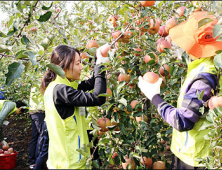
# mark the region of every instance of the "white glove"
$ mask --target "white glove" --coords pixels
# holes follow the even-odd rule
[[[4,140],[2,140],[1,142],[1,146],[2,145],[6,146],[7,144],[8,143]]]
[[[103,57],[100,50],[102,49],[100,48],[104,48],[102,47],[106,45],[107,44],[104,45],[100,47],[96,50],[96,55],[97,59],[96,62],[96,66],[98,64],[105,63],[109,63],[110,61],[108,57]]]
[[[153,96],[157,95],[155,94],[160,94],[160,86],[162,82],[162,78],[159,78],[157,82],[152,84],[153,83],[149,83],[146,81],[140,76],[139,75],[139,79],[138,86],[140,89],[148,99],[152,101]]]
[[[172,41],[172,49],[171,47],[172,52],[172,56],[174,56],[180,59],[182,59],[182,53],[185,51],[183,49],[179,47],[174,43]]]

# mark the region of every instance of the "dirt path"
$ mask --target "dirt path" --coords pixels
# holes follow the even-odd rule
[[[27,119],[15,120],[12,118],[8,118],[10,119],[6,119],[10,122],[7,126],[5,125],[3,125],[3,134],[10,147],[11,147],[15,150],[18,151],[16,162],[16,168],[14,168],[20,170],[23,169],[29,169],[28,158],[29,147],[29,143],[31,139],[31,121]]]

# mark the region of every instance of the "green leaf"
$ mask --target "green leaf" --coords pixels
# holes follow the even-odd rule
[[[6,78],[6,85],[9,86],[10,86],[13,81],[21,76],[21,73],[24,71],[25,67],[24,65],[18,62],[15,62],[11,64],[8,66],[8,72],[9,73],[5,74]]]
[[[41,44],[44,48],[46,50],[51,43],[50,39],[46,37],[45,40],[44,38]]]
[[[221,30],[222,26],[222,25],[217,25],[219,24],[215,25],[214,24],[213,31],[213,37],[215,38],[221,34],[222,32],[222,28]]]
[[[58,75],[62,77],[64,80],[65,76],[65,73],[63,69],[59,66],[52,63],[48,64],[46,66]]]
[[[50,16],[51,18],[52,13],[52,12],[50,11],[46,12],[43,16],[42,14],[38,20],[40,22],[44,22],[48,20],[49,20]]]
[[[23,54],[28,56],[32,63],[32,65],[35,65],[36,63],[36,55],[34,53],[36,52],[31,51],[27,51],[23,53]]]
[[[97,48],[95,47],[94,47],[84,50],[90,54],[90,55],[95,56]]]
[[[44,10],[48,10],[52,7],[53,3],[53,1],[49,7],[46,7],[44,4],[42,8]]]
[[[218,54],[214,57],[214,64],[219,67],[222,68],[222,53]]]
[[[26,45],[27,44],[30,42],[28,38],[27,39],[26,35],[23,35],[21,39],[22,44]]]
[[[0,45],[0,53],[1,53],[5,52],[10,51],[8,47],[5,45]]]
[[[118,126],[120,127],[120,131],[125,135],[126,135],[126,131],[124,126],[125,125],[121,124]]]
[[[103,94],[99,94],[98,97],[113,97],[111,95],[106,93],[101,93]]]
[[[200,127],[198,131],[200,131],[208,128],[209,127],[214,126],[212,122],[206,121],[204,121],[202,125]]]
[[[145,113],[141,112],[135,112],[133,115],[134,117],[143,115]]]
[[[122,104],[126,107],[127,105],[127,100],[124,98],[122,98],[117,101]]]
[[[97,161],[95,160],[93,160],[92,163],[93,167],[97,169],[101,168],[100,167]]]
[[[203,99],[204,91],[205,90],[201,91],[201,92],[200,94],[198,90],[196,94],[198,98],[198,100],[202,100]]]
[[[6,38],[8,36],[6,35],[2,32],[0,30],[0,37]]]
[[[129,154],[129,157],[133,158],[132,157],[136,158],[140,160],[141,156],[137,153],[132,152]],[[141,151],[144,150],[143,148],[142,148],[138,146],[136,146],[135,149],[137,149]],[[145,149],[146,151],[147,152],[149,151]],[[141,152],[140,151],[140,153],[141,153]],[[145,152],[145,151],[144,151],[144,152]]]
[[[29,59],[28,61],[25,65],[25,72],[27,72],[31,65],[31,61]],[[36,103],[37,103],[37,102],[36,101]]]
[[[92,127],[97,130],[101,130],[101,128],[97,126],[92,123]]]
[[[23,52],[27,50],[21,50],[15,54],[15,58],[20,58],[19,55],[23,53]]]
[[[12,36],[15,32],[14,28],[13,30],[10,30],[7,34],[7,36]]]
[[[126,74],[125,70],[122,68],[118,68],[117,70],[121,73]]]
[[[199,28],[212,21],[213,21],[213,20],[209,18],[205,18],[201,20],[198,22],[198,28]]]
[[[121,89],[125,86],[125,82],[123,81],[121,82],[120,82],[117,88],[117,93],[119,93]]]

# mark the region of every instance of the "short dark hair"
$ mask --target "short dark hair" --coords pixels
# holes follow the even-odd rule
[[[19,101],[14,102],[16,103],[16,107],[19,108],[23,106],[27,106],[27,104],[19,100]],[[26,109],[22,108],[21,111],[22,113],[28,111],[28,109]]]

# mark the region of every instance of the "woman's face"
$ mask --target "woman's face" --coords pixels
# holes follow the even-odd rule
[[[75,61],[70,64],[70,68],[66,70],[65,71],[65,75],[67,79],[72,80],[79,80],[81,75],[81,70],[82,72],[83,67],[81,63],[81,59],[78,53],[76,53],[75,56]]]

